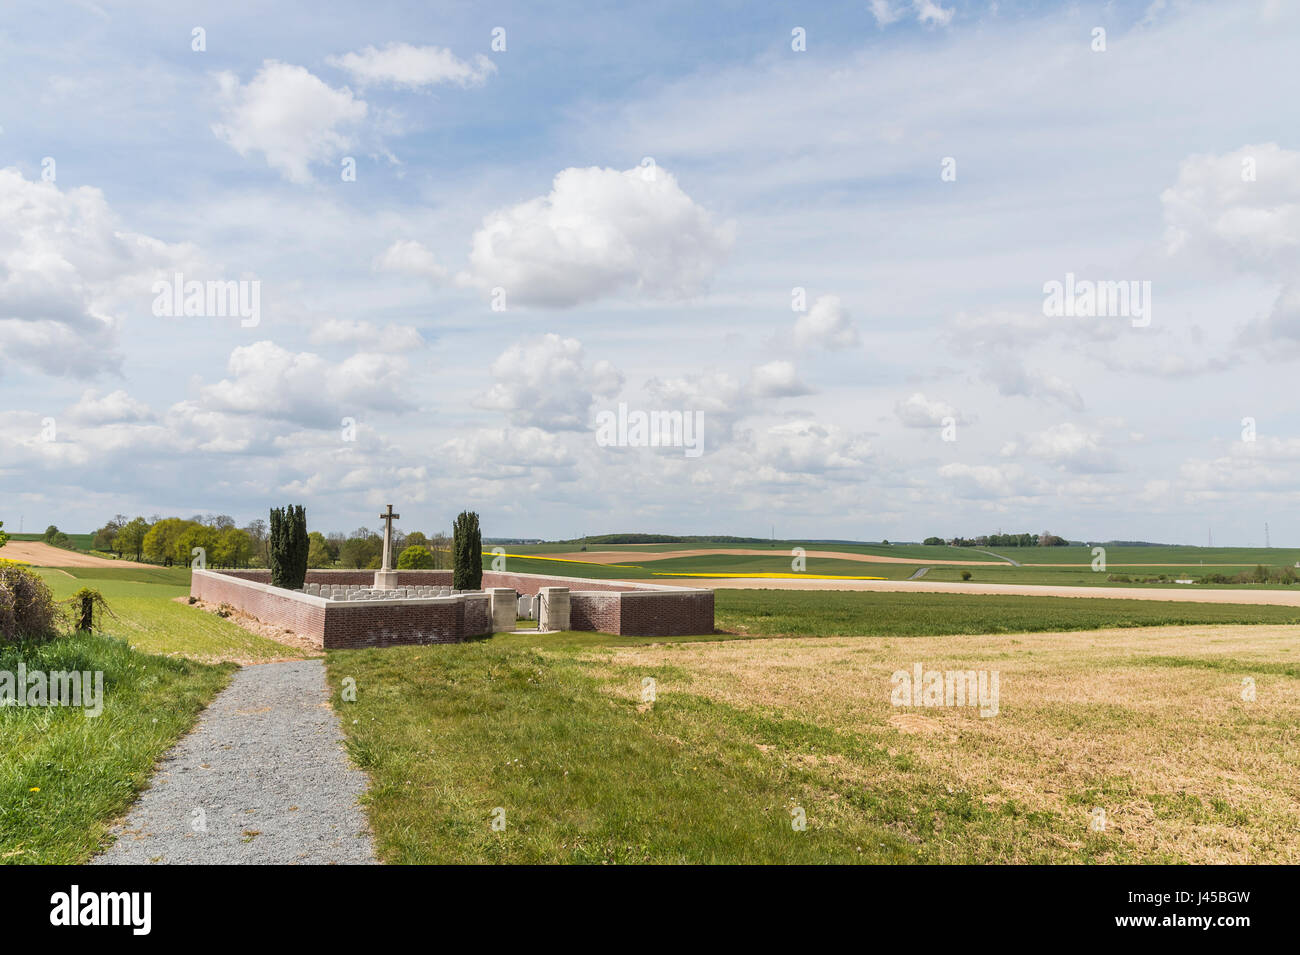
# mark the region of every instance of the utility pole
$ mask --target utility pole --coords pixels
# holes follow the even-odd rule
[[[1265,535],[1265,548],[1270,548],[1271,546],[1269,536],[1269,531],[1268,524],[1266,521],[1264,525]]]

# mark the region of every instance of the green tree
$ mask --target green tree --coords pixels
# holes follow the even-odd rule
[[[244,530],[232,526],[221,531],[216,545],[209,557],[216,565],[236,568],[244,566],[254,553],[254,543],[252,537]]]
[[[153,524],[144,536],[142,548],[145,558],[152,562],[170,566],[178,553],[177,543],[182,533],[190,527],[197,526],[193,522],[173,517],[160,520]]]
[[[215,555],[219,542],[219,533],[214,527],[193,523],[179,534],[176,540],[174,558],[179,566],[193,565],[194,558],[193,551],[197,548],[204,552],[204,566],[210,561],[215,563]]]
[[[360,528],[341,543],[339,551],[339,560],[343,567],[353,569],[367,568],[373,566],[378,568],[382,550],[382,538],[365,528]]]
[[[3,521],[0,521],[0,547],[3,547],[5,543],[9,540],[9,535],[3,532]]]
[[[433,569],[433,555],[425,547],[418,545],[412,545],[405,548],[398,557],[397,568],[404,570],[414,570]]]
[[[118,533],[115,539],[115,543],[122,554],[134,553],[136,561],[140,561],[143,555],[143,541],[151,527],[143,517],[138,516],[125,524]]]
[[[453,578],[453,587],[458,590],[480,590],[482,582],[482,545],[478,513],[465,511],[458,515],[453,526],[453,551],[454,555]]]
[[[106,552],[115,550],[114,543],[118,529],[107,525],[95,531],[92,540],[92,549]]]
[[[309,537],[308,566],[314,568],[330,567],[335,562],[327,540],[324,535],[319,532],[310,532]]]
[[[302,589],[306,574],[310,544],[306,525],[305,510],[302,505],[290,505],[283,509],[275,508],[270,511],[270,525],[269,546],[272,581],[273,586],[294,590]]]

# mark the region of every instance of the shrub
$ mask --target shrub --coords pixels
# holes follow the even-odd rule
[[[433,569],[434,565],[434,560],[432,555],[426,547],[418,545],[413,545],[405,548],[398,557],[397,569],[412,570]]]
[[[0,560],[0,640],[11,642],[21,639],[47,639],[54,635],[58,610],[51,592],[40,576],[24,565],[12,561]]]
[[[972,579],[972,572],[964,569],[961,573],[961,577],[963,581],[968,581]]]
[[[233,615],[235,611],[235,608],[227,602],[221,602],[216,611],[216,615],[223,618],[227,618]]]
[[[480,590],[482,582],[482,548],[479,518],[476,512],[463,512],[456,518],[453,529],[453,588],[459,590]]]

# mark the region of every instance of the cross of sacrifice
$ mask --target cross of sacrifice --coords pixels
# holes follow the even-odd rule
[[[393,506],[388,504],[386,513],[379,515],[380,519],[385,522],[385,526],[383,542],[382,570],[389,571],[393,569],[392,562],[392,522],[400,518],[399,514],[393,513]]]

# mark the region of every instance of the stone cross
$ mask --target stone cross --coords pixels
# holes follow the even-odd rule
[[[400,514],[393,514],[393,508],[390,503],[387,507],[387,513],[378,515],[385,523],[382,558],[382,571],[393,571],[392,558],[392,521],[400,518]]]

